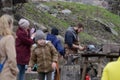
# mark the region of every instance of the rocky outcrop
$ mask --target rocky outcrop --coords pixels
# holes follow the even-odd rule
[[[95,18],[94,20],[98,22],[103,25],[103,28],[107,31],[117,36],[118,36],[118,33],[112,28],[115,28],[115,25],[109,22],[101,20],[102,19]]]

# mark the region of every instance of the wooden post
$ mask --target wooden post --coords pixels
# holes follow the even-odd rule
[[[102,62],[103,58],[101,57],[99,57],[98,60],[99,60],[98,63],[98,73],[97,77],[100,78],[102,74]]]
[[[85,57],[85,58],[83,62],[83,67],[82,76],[81,80],[84,80],[85,78],[87,66],[88,62],[86,61],[88,61],[88,57]]]

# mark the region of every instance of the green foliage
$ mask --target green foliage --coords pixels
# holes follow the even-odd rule
[[[87,20],[92,20],[96,18],[98,18],[104,21],[105,22],[111,23],[115,25],[114,30],[116,30],[120,35],[120,17],[112,13],[111,13],[105,9],[99,7],[88,5],[78,3],[70,2],[60,2],[56,1],[58,2],[44,2],[43,4],[47,5],[48,6],[52,9],[53,12],[55,9],[59,11],[66,9],[70,9],[72,12],[73,13],[68,16],[77,16],[76,20],[75,21],[70,18],[67,17],[67,19],[61,18],[62,17],[59,18],[53,16],[47,12],[44,12],[36,9],[34,5],[32,3],[28,3],[24,5],[24,7],[26,10],[25,14],[24,15],[29,18],[35,20],[37,22],[42,24],[46,26],[53,26],[57,27],[61,29],[61,31],[65,32],[65,30],[69,25],[76,24],[78,22],[82,22],[87,30],[91,31],[91,34],[86,34],[88,33],[82,33],[80,36],[82,40],[83,44],[85,42],[98,42],[97,40],[92,34],[97,35],[99,35],[99,29],[97,32],[98,32],[98,34],[94,34],[94,32],[90,26],[92,25],[87,24]],[[94,23],[90,23],[95,26],[91,26],[94,28],[95,27],[97,28],[98,25],[93,22],[94,21],[90,21]],[[113,35],[110,40],[112,39],[114,40],[118,40],[114,38],[116,38],[116,36],[115,36]],[[105,35],[103,34],[103,36],[107,36]],[[65,16],[61,16],[63,17]],[[96,30],[98,29],[94,29]],[[119,37],[118,35],[117,38],[118,36]]]
[[[95,18],[99,18],[100,19],[105,23],[108,22],[106,23],[111,23],[116,26],[112,28],[114,29],[114,30],[118,32],[119,35],[120,33],[120,18],[119,16],[112,13],[103,8],[102,8],[95,6],[87,5],[78,3],[70,2],[47,2],[49,3],[44,3],[47,5],[51,7],[60,8],[61,10],[65,9],[69,9],[73,12],[72,13],[71,15],[75,15],[78,16],[78,22],[80,21],[80,22],[84,23],[84,24],[88,29],[90,25],[88,24],[87,26],[87,21],[88,19],[91,20]],[[85,34],[81,36],[85,36],[82,38],[86,38],[84,39],[86,40],[90,41],[89,40],[93,41],[93,38],[89,37],[91,36],[86,36]],[[72,21],[71,23],[69,19],[68,21],[65,21],[73,24],[75,24],[77,21],[74,21],[70,20]],[[97,26],[97,24],[91,23],[92,25]],[[110,38],[114,40],[115,40],[115,39],[114,35],[113,37]],[[90,29],[91,27],[91,32],[93,33],[91,26]],[[105,36],[104,33],[103,35]],[[98,31],[99,33],[99,30]]]
[[[63,20],[61,20],[53,16],[52,16],[46,12],[44,12],[37,10],[33,4],[29,3],[25,5],[24,6],[26,10],[26,14],[23,14],[30,19],[32,19],[38,22],[39,23],[43,24],[47,26],[52,26],[59,27],[63,27],[63,28],[69,25],[68,24],[68,23]]]
[[[98,17],[101,18],[108,20],[110,22],[111,22],[117,26],[120,26],[119,22],[120,24],[120,17],[116,15],[111,13],[103,8],[98,7],[89,5],[88,5],[77,3],[72,2],[74,3],[71,2],[47,2],[49,3],[44,3],[49,6],[51,6],[49,7],[56,6],[57,7],[62,6],[62,9],[66,9],[66,8],[71,10],[72,12],[72,14],[78,14],[79,12],[79,16],[84,16],[90,18]]]
[[[88,34],[84,32],[83,31],[80,35],[80,39],[81,43],[85,44],[90,43],[98,43],[98,42],[94,36],[93,38],[93,36]]]

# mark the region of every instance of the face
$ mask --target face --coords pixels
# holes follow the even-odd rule
[[[29,26],[27,26],[26,29],[29,29]]]
[[[77,33],[79,33],[83,31],[83,28],[82,27],[77,29]]]
[[[43,39],[39,39],[37,42],[39,45],[44,46],[45,44],[45,40]]]

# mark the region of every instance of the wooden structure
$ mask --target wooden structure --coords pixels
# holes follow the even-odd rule
[[[106,59],[110,59],[108,60],[113,61],[115,57],[116,60],[119,56],[118,52],[119,53],[120,52],[119,47],[120,49],[120,45],[112,44],[104,44],[102,47],[102,51],[96,53],[94,52],[89,52],[91,53],[87,52],[87,51],[76,55],[70,56],[70,61],[69,59],[68,64],[64,65],[61,67],[60,76],[60,80],[85,80],[86,71],[88,66],[89,66],[90,62],[91,64],[96,63],[97,63],[97,76],[95,77],[98,77],[94,80],[100,80],[102,74],[103,66],[102,68],[103,60]],[[25,80],[37,80],[37,75],[39,74],[35,73],[26,73],[26,75]],[[82,61],[81,60],[80,64],[76,64],[72,62],[74,59],[78,59],[79,57]],[[91,58],[96,58],[94,59]]]
[[[93,53],[87,54],[89,53],[83,53],[82,56],[84,58],[83,63],[83,67],[82,76],[81,80],[84,80],[85,78],[87,67],[89,62],[90,63],[98,63],[98,71],[97,69],[98,73],[97,77],[99,78],[101,76],[102,72],[102,66],[101,68],[103,58],[107,55],[100,53]],[[88,59],[93,57],[96,57],[98,59],[96,60],[90,60]]]
[[[106,54],[106,58],[108,59],[109,57],[110,61],[112,61],[114,60],[114,58],[118,58],[120,54],[120,44],[104,44],[103,47],[103,53]]]
[[[80,65],[64,65],[61,69],[61,80],[80,80],[80,74],[81,76],[80,72],[81,73],[80,69]]]
[[[98,65],[98,71],[97,69],[98,72],[97,77],[100,78],[101,78],[102,72],[102,63],[105,57],[106,58],[111,60],[109,61],[113,61],[115,59],[113,58],[118,58],[120,53],[120,45],[116,44],[104,44],[102,48],[102,51],[97,53],[92,52],[94,53],[90,53],[84,52],[86,53],[81,54],[82,58],[84,58],[83,63],[83,67],[82,76],[81,80],[84,80],[85,79],[86,71],[88,64],[89,63],[98,63],[97,67]],[[94,57],[98,59],[93,60],[89,60],[89,58],[91,58]]]

